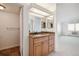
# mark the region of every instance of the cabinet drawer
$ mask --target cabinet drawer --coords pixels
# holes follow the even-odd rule
[[[55,38],[55,36],[50,36],[49,39],[50,40]]]
[[[48,40],[48,37],[43,37],[39,38],[35,38],[34,40],[34,43],[42,42],[43,41]]]
[[[43,38],[35,38],[34,41],[34,43],[40,42],[42,39]]]
[[[54,44],[54,40],[49,40],[48,44],[50,45]]]
[[[38,45],[41,45],[41,42],[37,43],[36,44],[35,42],[34,47],[40,46]]]

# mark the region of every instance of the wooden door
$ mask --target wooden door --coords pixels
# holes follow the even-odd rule
[[[43,41],[42,46],[42,55],[44,56],[48,54],[48,40],[44,40],[46,41]]]
[[[41,56],[42,54],[42,46],[41,42],[37,43],[36,43],[34,47],[34,56]]]

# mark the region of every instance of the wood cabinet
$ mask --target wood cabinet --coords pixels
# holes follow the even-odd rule
[[[40,41],[38,44],[37,42],[34,46],[34,56],[38,56],[42,55],[42,43]]]
[[[35,36],[33,35],[28,37],[30,38],[29,45],[30,45],[29,48],[29,55],[32,56],[43,56],[47,55],[52,52],[54,51],[54,34],[49,34],[47,35],[43,34],[40,36]]]
[[[44,40],[46,41],[43,41],[42,46],[42,55],[45,56],[43,55],[48,55],[48,40]]]
[[[48,50],[50,54],[53,50],[54,52],[55,44],[55,40],[54,39],[55,35],[53,34],[49,36],[49,40],[48,43],[49,41],[48,48],[49,46]]]

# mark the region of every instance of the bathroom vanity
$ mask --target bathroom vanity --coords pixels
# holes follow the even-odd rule
[[[39,33],[30,33],[29,36],[30,41],[29,42],[29,47],[30,51],[29,49],[29,55],[32,56],[45,56],[52,52],[54,52],[55,45],[54,47],[55,43],[55,33],[53,32],[41,32]]]

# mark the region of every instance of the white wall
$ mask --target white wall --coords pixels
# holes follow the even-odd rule
[[[62,28],[65,34],[66,33],[67,33],[66,29],[68,28],[64,25],[61,23],[67,23],[74,22],[78,22],[79,20],[79,4],[73,3],[68,3],[70,4],[66,3],[59,3],[61,4],[57,4],[56,7],[56,15],[57,25],[60,25],[58,26],[60,27],[57,26],[57,34],[62,33]],[[62,37],[61,35],[62,38],[61,39],[59,35],[55,36],[57,37],[56,41],[57,45],[56,46],[57,48],[56,49],[57,51],[61,51],[62,55],[75,55],[79,55],[78,48],[79,50],[79,45],[78,47],[79,43],[78,45],[79,41],[79,39],[78,41],[79,37],[75,37],[69,36],[71,37],[65,36]],[[63,25],[63,26],[62,27],[62,25]],[[65,53],[65,51],[66,51],[66,52]],[[65,54],[63,54],[63,53],[64,53]]]
[[[67,29],[67,24],[70,23],[74,23],[79,22],[79,4],[74,4],[76,3],[72,4],[67,4],[69,3],[65,4],[57,4],[57,19],[59,20],[56,20],[60,23],[62,30],[62,34],[68,34],[69,33]]]
[[[29,11],[31,7],[31,4],[25,3],[21,3],[22,6],[23,4],[23,9],[22,16],[23,20],[22,18],[22,39],[23,45],[22,43],[23,47],[22,46],[23,50],[22,53],[23,51],[23,56],[28,56],[29,54]]]
[[[19,46],[20,35],[19,30],[19,23],[20,19],[19,21],[19,15],[13,13],[5,12],[0,11],[0,50],[9,48],[17,46]]]
[[[32,32],[33,32],[33,28],[34,24],[33,26],[34,21],[34,17],[31,15],[29,15],[29,23],[30,27],[29,25],[29,31]]]

